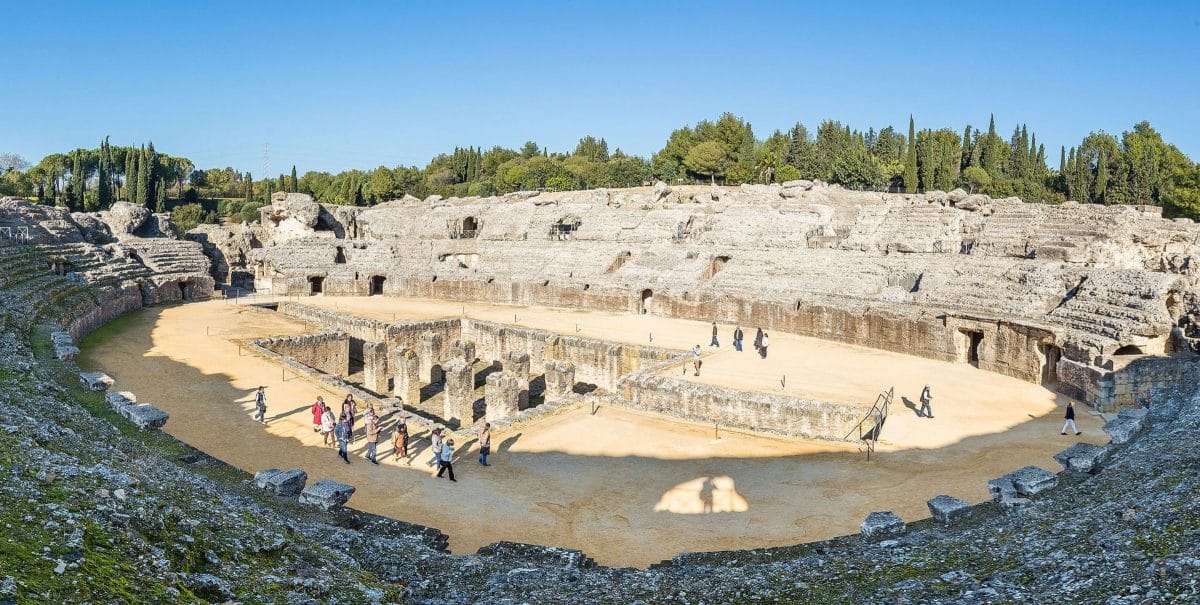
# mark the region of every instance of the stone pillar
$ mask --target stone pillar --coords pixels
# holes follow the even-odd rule
[[[504,353],[500,359],[503,371],[513,376],[519,382],[519,409],[527,409],[529,405],[530,359],[527,353],[516,351],[509,351]]]
[[[414,350],[400,346],[395,352],[393,367],[393,392],[405,405],[414,406],[420,402],[420,386],[421,366],[419,357]]]
[[[544,351],[544,360],[549,361],[562,359],[563,354],[561,340],[558,335],[551,335],[546,337]]]
[[[365,388],[377,394],[384,395],[389,392],[388,378],[387,347],[385,343],[375,342],[363,342],[363,359],[364,363],[363,382]]]
[[[472,365],[459,358],[455,358],[445,364],[444,370],[445,374],[444,394],[444,411],[443,416],[447,423],[460,428],[469,426],[473,423],[474,403],[474,383],[475,373]]]
[[[545,363],[545,375],[546,389],[543,398],[548,402],[562,400],[573,392],[575,381],[575,365],[569,362],[550,360]]]
[[[476,351],[476,347],[475,342],[463,340],[454,340],[451,346],[450,359],[461,359],[469,364],[473,364],[477,358]]]
[[[420,376],[427,379],[429,383],[440,383],[445,379],[442,365],[443,360],[441,356],[442,342],[442,336],[432,332],[426,332],[421,335],[419,360],[420,366]]]
[[[488,422],[495,422],[506,418],[516,413],[519,409],[520,384],[517,378],[506,371],[500,371],[487,375],[485,390],[486,418]]]

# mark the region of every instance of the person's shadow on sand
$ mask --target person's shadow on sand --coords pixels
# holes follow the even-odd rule
[[[711,477],[706,477],[699,492],[699,497],[702,507],[702,513],[713,513],[713,495],[715,487]]]

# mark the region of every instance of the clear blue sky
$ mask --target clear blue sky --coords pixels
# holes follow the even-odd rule
[[[863,3],[645,2],[459,2],[11,2],[2,10],[0,150],[20,153],[33,163],[48,153],[95,145],[107,134],[116,145],[152,140],[161,152],[190,157],[201,167],[232,165],[260,176],[264,143],[270,142],[271,173],[372,167],[417,164],[456,146],[518,146],[530,138],[554,150],[569,150],[581,135],[604,136],[612,146],[647,156],[659,148],[673,129],[730,111],[750,121],[760,137],[802,120],[812,131],[822,119],[835,118],[862,130],[891,124],[905,129],[910,111],[921,127],[986,127],[989,112],[1006,138],[1018,121],[1028,123],[1056,166],[1059,144],[1073,145],[1093,129],[1118,134],[1145,118],[1194,160],[1200,159],[1200,1],[1124,2]]]

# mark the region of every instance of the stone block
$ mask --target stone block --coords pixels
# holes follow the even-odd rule
[[[1053,456],[1066,471],[1085,473],[1091,473],[1098,470],[1107,457],[1108,449],[1105,447],[1079,442]]]
[[[499,371],[487,376],[485,388],[486,418],[488,422],[496,422],[516,414],[520,409],[520,381],[506,371]]]
[[[467,363],[462,358],[454,358],[445,365],[445,383],[443,392],[444,400],[444,412],[443,417],[448,423],[461,427],[470,426],[473,422],[474,408],[474,385],[475,373],[472,365]]]
[[[572,394],[575,382],[575,365],[569,362],[549,360],[545,363],[545,401],[558,401]]]
[[[98,372],[81,372],[79,376],[81,384],[90,390],[100,392],[106,391],[113,386],[114,380],[105,373],[97,371]]]
[[[940,495],[926,502],[933,518],[937,521],[944,524],[951,524],[969,515],[971,510],[970,504],[963,500],[945,495]]]
[[[420,401],[420,380],[421,372],[419,355],[414,350],[407,348],[398,348],[393,358],[393,392],[405,405],[416,406]]]
[[[54,353],[55,359],[64,360],[74,359],[81,351],[74,345],[73,339],[69,332],[59,331],[51,333],[50,337]]]
[[[865,542],[877,542],[885,539],[898,537],[907,531],[907,527],[903,520],[890,511],[871,512],[860,525],[861,535]]]
[[[1118,417],[1106,423],[1103,427],[1103,431],[1109,435],[1114,445],[1121,445],[1127,443],[1133,439],[1141,427],[1141,419],[1123,418]]]
[[[329,511],[343,507],[355,491],[353,486],[327,479],[323,479],[301,490],[299,498],[299,503],[318,507],[324,510]]]
[[[150,429],[159,429],[166,424],[170,416],[164,411],[150,404],[144,403],[127,405],[123,408],[122,413],[128,420],[143,430]]]
[[[1023,496],[1032,496],[1055,487],[1058,482],[1058,475],[1035,466],[1027,466],[1012,472],[1008,476],[1017,493]]]
[[[469,364],[474,364],[477,358],[475,342],[470,341],[460,340],[456,340],[451,344],[450,359],[460,359]]]
[[[266,469],[256,473],[254,477],[254,483],[256,487],[269,491],[276,495],[285,496],[295,496],[301,493],[307,481],[307,474],[301,470],[280,471],[279,469]]]

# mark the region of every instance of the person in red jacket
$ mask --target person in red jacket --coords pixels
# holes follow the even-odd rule
[[[311,408],[312,422],[314,432],[320,432],[321,428],[321,418],[324,411],[325,404],[322,397],[318,396]]]

